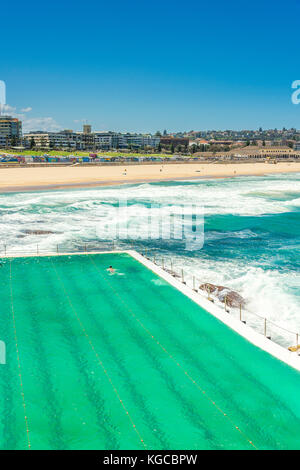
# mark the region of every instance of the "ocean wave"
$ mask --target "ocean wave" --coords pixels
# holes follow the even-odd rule
[[[247,239],[248,238],[257,238],[258,234],[249,229],[245,229],[245,230],[230,232],[232,231],[221,232],[213,231],[205,232],[205,239],[206,241],[215,240],[219,240],[229,238]]]
[[[126,239],[128,225],[139,241],[149,247],[155,246],[163,252],[167,262],[171,259],[202,282],[224,285],[237,291],[248,300],[249,308],[257,313],[292,329],[300,329],[300,286],[296,255],[299,249],[299,227],[296,218],[289,218],[290,213],[298,214],[300,198],[300,174],[260,177],[241,177],[232,179],[138,184],[125,186],[39,192],[4,194],[0,195],[0,242],[13,250],[23,251],[43,250],[56,249],[57,245],[71,249],[88,242],[97,245],[97,241],[106,242],[114,238],[118,227],[120,237]],[[149,240],[149,225],[159,224],[163,233],[167,234],[170,212],[176,217],[181,217],[183,207],[191,214],[204,218],[205,244],[201,250],[197,247],[187,255],[180,243],[173,240]],[[41,235],[24,233],[24,231],[53,231],[58,232]],[[127,209],[118,209],[119,203],[128,205]],[[294,260],[290,253],[296,254]]]

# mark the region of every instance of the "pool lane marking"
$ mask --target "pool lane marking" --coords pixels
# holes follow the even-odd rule
[[[179,369],[183,371],[185,376],[192,382],[218,411],[225,417],[238,432],[242,435],[253,448],[257,449],[252,440],[250,440],[247,436],[231,419],[216,403],[197,382],[191,376],[177,360],[174,356],[167,351],[167,350],[144,325],[124,300],[119,294],[117,290],[112,286],[108,279],[105,278],[91,256],[92,255],[88,255],[89,259],[94,265],[96,269],[99,273],[101,277],[112,290],[115,294],[121,301],[125,307],[131,315],[145,331],[169,357],[179,368]]]
[[[10,259],[10,286],[11,308],[13,321],[14,335],[14,336],[16,348],[19,376],[21,393],[22,398],[22,402],[24,413],[24,417],[27,436],[28,445],[28,449],[31,449],[30,435],[28,418],[26,410],[26,405],[24,391],[22,376],[20,358],[17,335],[15,315],[14,308],[13,296],[12,281],[12,263]]]
[[[66,297],[72,309],[83,332],[89,343],[91,348],[96,356],[98,362],[112,387],[114,392],[118,398],[121,405],[125,412],[125,413],[130,421],[132,426],[144,448],[146,449],[147,447],[128,410],[120,396],[120,395],[106,369],[89,336],[68,294],[61,278],[58,273],[57,269],[54,265],[53,260],[50,258],[52,266],[62,287]]]

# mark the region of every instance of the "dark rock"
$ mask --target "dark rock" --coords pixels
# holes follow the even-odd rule
[[[230,307],[236,307],[245,306],[246,302],[238,293],[224,286],[220,286],[209,283],[206,283],[199,286],[199,289],[203,290],[217,297],[221,302],[225,303],[225,297],[226,299],[226,304]]]
[[[26,234],[27,235],[41,235],[54,234],[61,233],[59,232],[47,230],[31,230],[27,229],[29,230],[23,230],[22,232]]]

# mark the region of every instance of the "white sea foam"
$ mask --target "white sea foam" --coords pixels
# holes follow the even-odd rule
[[[300,332],[300,281],[299,274],[294,272],[288,272],[284,273],[277,270],[265,270],[256,266],[251,266],[247,263],[232,261],[214,261],[210,259],[193,259],[182,256],[172,256],[173,266],[180,273],[179,267],[184,266],[185,272],[189,273],[190,277],[185,276],[191,286],[192,284],[192,275],[196,277],[196,287],[204,283],[210,283],[227,287],[239,293],[246,300],[247,318],[248,323],[253,325],[263,332],[264,326],[263,318],[270,320],[280,326],[293,332]],[[282,342],[286,344],[295,342],[295,335],[286,334],[272,325],[271,327],[273,334],[283,335]],[[170,267],[171,257],[167,256],[165,260],[166,267]],[[256,317],[257,314],[261,318]]]
[[[180,213],[182,204],[197,206],[193,210],[200,214],[204,210],[205,216],[214,215],[259,216],[271,214],[279,214],[298,209],[300,202],[300,174],[259,177],[248,177],[220,180],[201,180],[191,183],[144,184],[94,189],[15,194],[4,194],[0,196],[0,235],[2,243],[15,250],[35,250],[38,243],[40,250],[55,249],[57,244],[70,248],[76,244],[92,241],[112,239],[117,216],[121,234],[130,223],[142,239],[147,239],[149,228],[147,222],[150,216],[153,223],[160,219],[164,228],[167,212]],[[196,275],[201,281],[224,285],[238,291],[248,300],[250,309],[287,327],[300,330],[300,317],[299,274],[292,271],[268,270],[257,262],[216,259],[195,254],[194,258],[174,253],[166,254],[166,260],[172,255],[176,262],[192,275]],[[213,230],[204,232],[206,243],[230,238],[255,240],[258,235],[249,228],[234,230]],[[128,202],[128,211],[117,212],[115,208],[119,201]],[[47,230],[55,232],[44,235],[26,234],[25,230]]]

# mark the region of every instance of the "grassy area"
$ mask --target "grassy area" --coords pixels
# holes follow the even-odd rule
[[[137,157],[141,156],[156,157],[169,157],[173,155],[167,154],[153,153],[151,154],[114,152],[104,151],[91,152],[77,151],[76,152],[66,151],[53,150],[45,151],[32,150],[16,151],[10,150],[0,149],[0,154],[2,153],[14,155],[18,155],[41,156],[45,155],[54,156],[77,156],[81,157],[88,156],[92,153],[97,153],[97,155],[106,156],[117,157],[121,156],[128,157]]]

